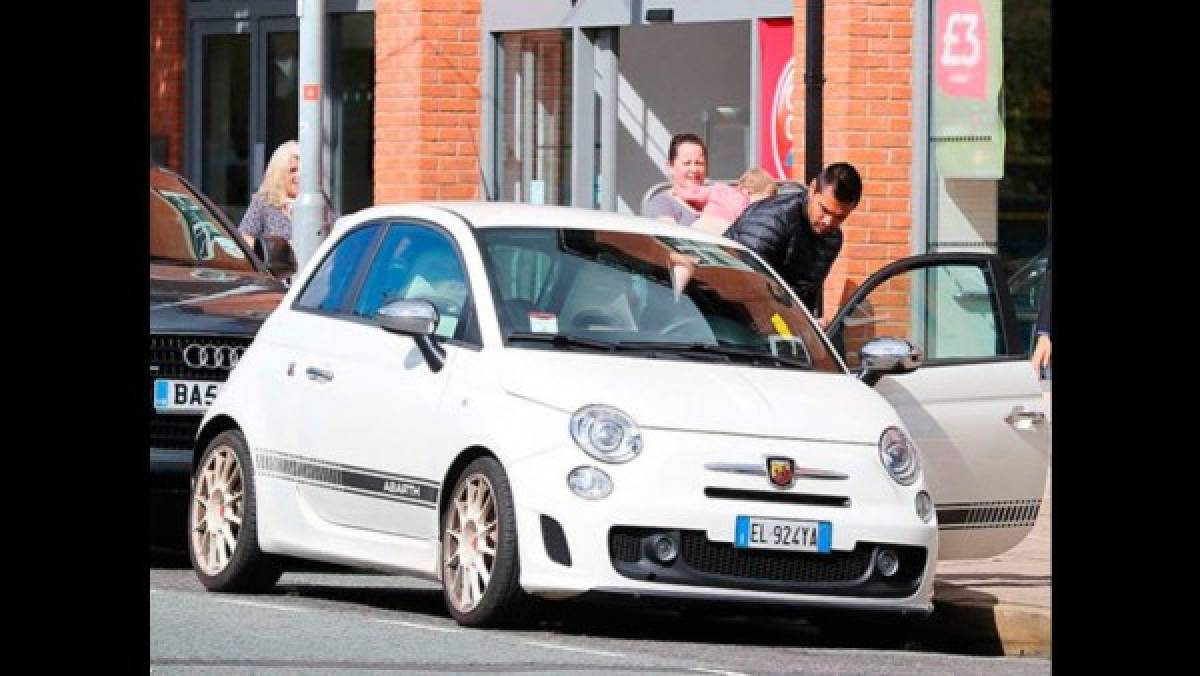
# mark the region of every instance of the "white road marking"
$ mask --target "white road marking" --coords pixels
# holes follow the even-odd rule
[[[418,629],[450,633],[457,633],[461,631],[460,629],[439,627],[397,620],[377,619],[379,620],[373,620],[380,623],[398,625]]]
[[[286,606],[259,602],[243,600],[221,599],[214,599],[219,602],[240,605],[278,610],[290,612],[303,612],[307,609],[291,606]]]
[[[749,676],[741,672],[726,671],[710,669],[698,667],[694,667],[689,670],[703,673],[720,674],[726,676]]]
[[[536,641],[524,641],[524,642],[525,644],[540,647],[589,654],[610,657],[627,657],[621,653],[580,648]]]

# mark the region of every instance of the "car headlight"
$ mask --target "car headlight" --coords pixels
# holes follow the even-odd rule
[[[882,434],[879,443],[879,451],[882,464],[894,480],[901,485],[911,485],[917,478],[919,471],[919,461],[916,447],[904,434],[898,427],[888,427]]]
[[[571,435],[577,445],[586,453],[597,460],[610,463],[622,463],[631,460],[641,452],[643,443],[640,430],[630,417],[615,408],[599,405],[590,405],[580,408],[572,417],[570,423]]]

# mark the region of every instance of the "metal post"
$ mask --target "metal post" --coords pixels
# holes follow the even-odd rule
[[[822,90],[825,79],[823,71],[823,30],[824,4],[823,0],[809,0],[806,4],[806,69],[804,77],[806,88],[806,156],[804,180],[806,184],[812,181],[822,169],[823,135],[823,94]]]
[[[322,64],[325,0],[297,0],[297,15],[299,19],[299,72],[300,92],[298,116],[298,139],[301,157],[298,195],[293,210],[293,246],[298,268],[302,268],[311,259],[323,238],[318,230],[324,225],[326,204],[321,185],[321,150],[323,71]]]

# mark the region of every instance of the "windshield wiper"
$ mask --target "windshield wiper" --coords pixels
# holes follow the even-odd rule
[[[682,354],[693,353],[722,356],[731,362],[735,359],[748,360],[756,364],[762,361],[800,368],[811,368],[810,363],[806,360],[776,355],[769,352],[764,352],[723,344],[712,344],[696,342],[619,341],[617,348],[646,349],[655,349],[665,351],[677,352]]]
[[[612,352],[615,347],[613,343],[557,333],[519,332],[508,333],[507,340],[512,341],[525,341],[549,343],[557,347],[584,347]]]

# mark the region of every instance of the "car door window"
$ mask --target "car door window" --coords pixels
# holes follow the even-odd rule
[[[438,310],[439,320],[435,333],[442,338],[461,338],[460,321],[467,303],[468,289],[464,269],[454,245],[448,236],[430,227],[408,224],[392,224],[389,229],[372,263],[361,291],[354,305],[353,314],[365,318],[374,318],[380,307],[395,300],[423,299],[432,302]]]
[[[885,279],[844,311],[840,329],[847,365],[851,368],[859,368],[861,346],[874,338],[886,336],[906,338],[922,349],[925,361],[997,358],[1006,354],[1003,326],[993,282],[986,266],[971,264],[950,264],[916,268],[898,273]]]
[[[354,231],[338,242],[309,281],[296,304],[298,308],[336,314],[341,309],[352,288],[353,282],[364,258],[382,226],[375,224]]]

